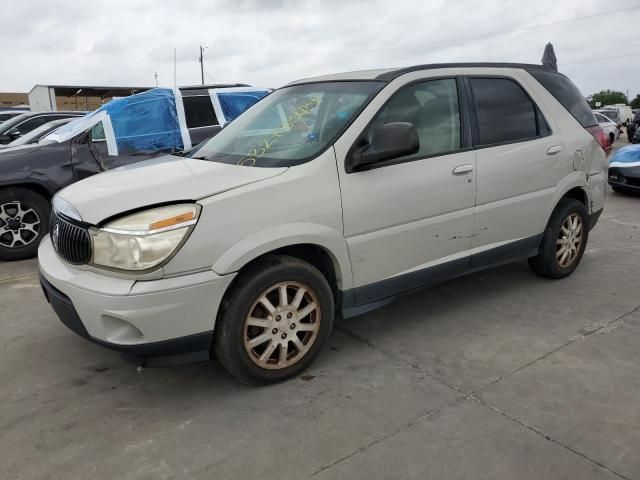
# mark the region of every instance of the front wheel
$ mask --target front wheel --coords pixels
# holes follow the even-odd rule
[[[17,260],[36,257],[39,244],[43,237],[48,231],[50,208],[49,202],[42,196],[28,189],[17,187],[12,187],[0,190],[0,260]]]
[[[223,302],[216,329],[214,347],[217,358],[230,374],[242,382],[256,385],[274,383],[293,377],[302,371],[310,364],[326,342],[332,329],[334,317],[334,300],[330,286],[320,271],[313,266],[294,257],[273,255],[259,261],[240,273]]]
[[[554,279],[562,278],[571,274],[579,263],[585,250],[589,232],[587,211],[584,204],[574,199],[562,199],[553,213],[545,230],[539,252],[537,256],[529,258],[529,265],[539,275]]]

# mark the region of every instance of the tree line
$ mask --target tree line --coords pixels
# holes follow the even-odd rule
[[[606,89],[593,94],[586,98],[592,108],[597,108],[596,105],[600,101],[600,108],[606,105],[621,104],[629,105],[635,109],[640,109],[640,93],[630,102],[626,94],[620,91]]]

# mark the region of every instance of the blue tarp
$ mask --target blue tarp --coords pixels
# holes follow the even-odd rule
[[[609,166],[624,167],[640,166],[640,144],[636,144],[623,147],[614,153],[609,162]]]
[[[126,97],[114,99],[92,112],[61,127],[48,137],[54,140],[63,141],[96,126],[96,132],[104,132],[105,139],[109,147],[109,155],[129,154],[139,152],[170,152],[183,150],[183,143],[174,94],[171,89],[156,88],[141,93]],[[98,124],[102,121],[102,129]]]
[[[179,151],[183,149],[183,144],[173,90],[156,88],[136,95],[114,100],[106,104],[97,111],[104,109],[109,114],[118,148],[119,154],[138,152]]]
[[[269,93],[267,90],[249,91],[242,92],[240,91],[234,91],[226,92],[218,90],[216,93],[224,116],[227,122],[228,122],[234,119]]]

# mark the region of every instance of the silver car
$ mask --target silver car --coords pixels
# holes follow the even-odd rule
[[[535,273],[557,280],[576,270],[604,203],[606,150],[609,142],[578,89],[565,76],[537,65],[503,64],[442,64],[340,74],[297,81],[271,93],[223,129],[221,133],[181,157],[169,156],[106,172],[69,186],[55,196],[51,235],[39,248],[41,280],[47,298],[64,324],[83,337],[151,366],[208,360],[213,353],[229,372],[244,383],[263,384],[290,378],[309,365],[327,341],[336,315],[354,316],[386,303],[399,294],[510,261],[527,258]]]

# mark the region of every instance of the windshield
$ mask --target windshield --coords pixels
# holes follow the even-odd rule
[[[10,147],[18,146],[27,144],[34,143],[47,133],[54,130],[71,119],[63,119],[54,121],[44,124],[10,143],[7,145]]]
[[[245,166],[268,167],[277,167],[298,165],[310,159],[329,146],[371,98],[385,85],[381,82],[369,81],[332,82],[305,84],[282,88],[266,97],[225,127],[220,133],[189,153],[189,157]]]
[[[4,134],[16,125],[26,119],[30,117],[30,113],[23,113],[3,122],[0,125],[0,134]]]

